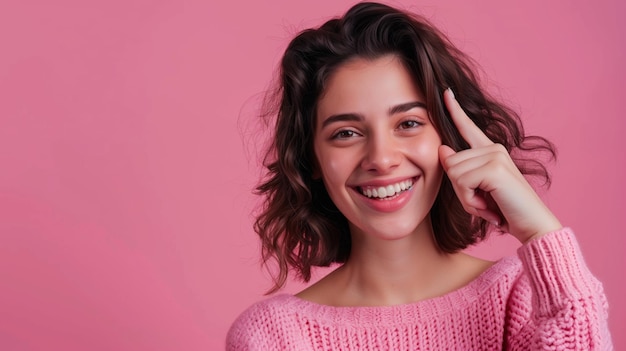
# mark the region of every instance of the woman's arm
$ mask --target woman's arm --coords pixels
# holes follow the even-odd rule
[[[601,283],[590,273],[584,261],[573,232],[567,227],[530,241],[518,249],[518,254],[523,264],[525,273],[515,286],[508,302],[505,350],[613,350],[607,321],[608,315],[608,306]]]
[[[541,200],[521,173],[504,147],[493,143],[472,121],[465,113],[449,88],[444,94],[444,100],[451,117],[459,132],[470,145],[470,149],[456,152],[448,146],[442,145],[439,151],[441,162],[464,209],[470,214],[481,217],[515,236],[523,244],[518,253],[524,266],[525,276],[520,279],[510,298],[507,326],[508,348],[516,350],[540,349],[553,350],[603,350],[612,349],[607,323],[607,303],[601,285],[589,271],[583,260],[579,247],[571,230],[563,229],[559,221]]]

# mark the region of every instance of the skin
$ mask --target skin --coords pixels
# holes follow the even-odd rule
[[[518,169],[503,146],[492,142],[471,120],[465,113],[455,98],[452,91],[449,89],[444,92],[444,100],[454,122],[463,137],[469,144],[471,148],[457,153],[447,146],[443,145],[439,150],[440,159],[459,199],[467,212],[482,217],[495,224],[503,223],[503,219],[496,214],[498,210],[504,215],[504,224],[503,229],[517,238],[521,243],[525,243],[544,234],[561,228],[562,224],[558,220],[542,201]],[[488,206],[485,197],[477,195],[475,189],[480,189],[494,200],[496,208]]]
[[[404,238],[419,231],[419,235],[430,236],[431,232],[428,215],[441,184],[443,172],[438,155],[441,139],[429,119],[427,110],[422,106],[424,102],[422,95],[414,86],[403,68],[395,58],[389,57],[372,62],[358,60],[346,64],[331,77],[326,93],[319,101],[316,133],[314,141],[314,150],[324,184],[333,202],[350,222],[352,236],[358,237],[358,241],[386,241]],[[359,193],[359,188],[384,186],[407,180],[413,180],[412,196],[406,200],[402,208],[389,212],[371,206],[371,201]],[[391,202],[375,201],[374,206],[387,204]]]
[[[465,114],[450,91],[444,92],[444,100],[460,133],[472,147],[457,153],[442,143],[422,104],[425,99],[399,60],[391,55],[374,60],[354,59],[343,64],[328,81],[326,90],[318,102],[318,111],[314,142],[314,149],[319,173],[332,200],[349,221],[353,244],[350,257],[345,264],[296,296],[306,300],[331,306],[371,306],[403,304],[440,296],[462,287],[472,281],[493,263],[460,253],[450,254],[440,252],[436,246],[429,213],[440,186],[443,172],[447,172],[466,211],[493,222],[506,223],[506,229],[523,242],[560,228],[560,224],[535,193],[516,167],[504,148],[490,141]],[[404,180],[413,180],[411,188],[391,199],[382,200],[365,197],[360,190],[369,186],[375,188]],[[477,194],[476,188],[494,200],[490,202]]]

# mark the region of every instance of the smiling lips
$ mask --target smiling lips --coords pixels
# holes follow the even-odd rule
[[[389,198],[410,189],[413,184],[413,179],[406,180],[384,186],[370,186],[358,187],[359,192],[363,195],[369,198],[382,199]]]

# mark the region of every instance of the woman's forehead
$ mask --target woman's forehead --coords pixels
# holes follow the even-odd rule
[[[337,109],[343,109],[350,110],[342,112],[354,112],[358,110],[371,108],[386,109],[396,105],[417,101],[424,102],[423,96],[420,90],[416,85],[413,78],[400,59],[393,55],[387,55],[374,60],[359,58],[345,63],[336,69],[325,85],[325,89],[318,102],[318,116],[323,116],[331,111],[335,114]]]

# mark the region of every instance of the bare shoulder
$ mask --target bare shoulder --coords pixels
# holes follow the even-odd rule
[[[433,287],[434,295],[441,296],[465,287],[473,282],[491,268],[496,262],[481,259],[464,253],[450,254],[449,258],[441,268],[433,282],[435,287]]]
[[[339,277],[341,274],[342,267],[339,267],[316,282],[295,295],[298,298],[321,305],[336,306],[343,305],[339,300],[338,292],[343,290],[341,280]]]
[[[442,296],[465,287],[471,284],[480,290],[487,289],[492,286],[505,276],[509,276],[511,281],[516,279],[522,271],[521,264],[517,258],[511,257],[494,262],[476,257],[463,253],[457,253],[449,256],[445,263],[435,267],[428,285],[415,285],[414,297],[410,300],[414,302],[433,297]],[[354,287],[350,285],[350,280],[345,277],[350,274],[340,267],[312,285],[295,295],[300,299],[322,305],[333,306],[354,306],[369,305],[357,299],[361,296],[354,291]]]
[[[463,253],[459,253],[456,257],[456,266],[455,268],[465,275],[467,279],[472,280],[479,276],[493,266],[497,262],[482,259],[480,258]]]
[[[513,281],[519,279],[523,271],[522,263],[517,256],[508,256],[495,261],[486,260],[463,253],[460,253],[456,265],[457,269],[462,275],[467,284],[477,280],[481,280],[486,284],[490,284],[502,279]]]

